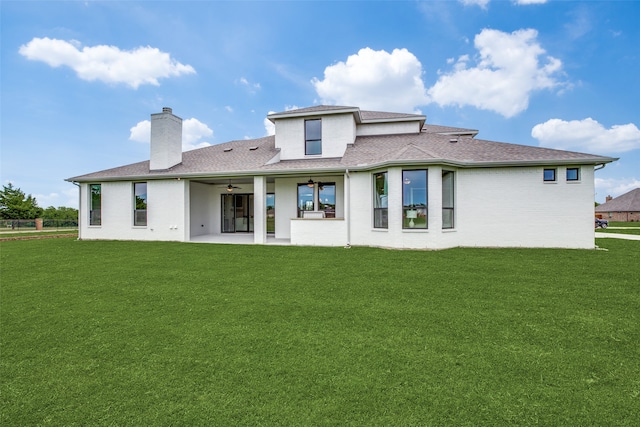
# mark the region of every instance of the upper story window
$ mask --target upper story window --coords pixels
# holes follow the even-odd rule
[[[315,119],[311,120],[305,120],[305,155],[318,155],[322,154],[322,125],[321,119]]]
[[[89,221],[89,225],[94,226],[101,226],[101,184],[89,184],[90,192],[90,198]]]
[[[567,168],[566,171],[566,180],[569,181],[579,181],[580,177],[579,170],[579,168]]]
[[[556,180],[556,169],[554,168],[545,168],[543,171],[543,181],[546,182],[555,182]]]
[[[147,182],[135,182],[134,185],[134,226],[147,226]]]

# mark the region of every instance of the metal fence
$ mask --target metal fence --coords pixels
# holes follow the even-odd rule
[[[0,232],[15,231],[54,231],[62,229],[78,229],[78,220],[45,219],[4,219],[0,221]]]

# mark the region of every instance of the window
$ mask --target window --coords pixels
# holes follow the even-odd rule
[[[449,229],[454,228],[454,171],[442,171],[442,229]]]
[[[134,226],[147,226],[147,182],[138,182],[134,184]]]
[[[374,184],[373,204],[374,216],[374,228],[388,228],[388,179],[387,172],[382,172],[373,174]]]
[[[267,233],[271,233],[271,234],[275,233],[275,193],[267,193],[266,200],[266,210],[267,220],[266,218],[267,226]]]
[[[428,228],[427,225],[427,170],[406,170],[402,172],[403,192],[403,229],[412,228],[424,229]]]
[[[308,184],[298,184],[298,218],[302,218],[304,215],[304,211],[314,211],[314,185],[312,182]]]
[[[335,218],[336,196],[336,191],[335,183],[326,183],[318,182],[318,209],[324,212],[324,218]]]
[[[101,226],[101,184],[89,184],[90,192],[90,197],[89,220],[89,226]]]
[[[304,217],[304,211],[323,211],[323,218],[335,218],[336,197],[335,182],[319,182],[315,183],[310,179],[306,184],[298,184],[298,218]],[[316,184],[318,190],[316,191]]]
[[[579,181],[580,177],[579,176],[579,168],[567,168],[566,171],[566,180],[569,181]]]
[[[321,119],[315,119],[311,120],[305,120],[305,155],[318,155],[322,154],[322,132]]]
[[[552,182],[556,181],[556,169],[550,169],[552,168],[548,169],[544,169],[543,172],[543,180],[546,182]]]

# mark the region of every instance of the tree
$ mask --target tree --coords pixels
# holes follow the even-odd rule
[[[67,207],[57,207],[50,206],[43,210],[42,216],[44,219],[57,220],[78,220],[78,210],[73,208]]]
[[[18,188],[9,183],[8,185],[3,185],[3,188],[0,192],[0,218],[5,219],[34,219],[40,217],[43,211],[37,204],[36,199],[29,194],[28,196]]]

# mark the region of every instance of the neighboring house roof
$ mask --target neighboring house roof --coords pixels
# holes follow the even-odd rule
[[[595,208],[595,212],[640,212],[640,187],[630,191],[607,202],[600,205]]]
[[[483,167],[580,164],[601,164],[611,162],[614,158],[581,153],[474,139],[475,130],[432,125],[425,125],[421,133],[385,135],[358,136],[353,144],[348,145],[343,157],[289,160],[279,160],[279,152],[275,147],[275,137],[271,136],[250,140],[239,140],[188,151],[182,154],[182,163],[163,171],[149,171],[149,161],[141,162],[70,178],[66,181],[82,182],[116,180],[155,179],[178,177],[195,178],[247,175],[328,172],[351,170],[368,170],[393,165],[417,163],[425,164],[442,164],[460,167]],[[405,114],[359,111],[360,115],[378,120],[385,116],[389,119],[400,117],[411,117],[418,120],[425,116]],[[318,111],[354,109],[353,113],[357,114],[359,110],[354,107],[335,107],[318,106],[293,111],[292,116]],[[277,115],[289,115],[285,111]]]

